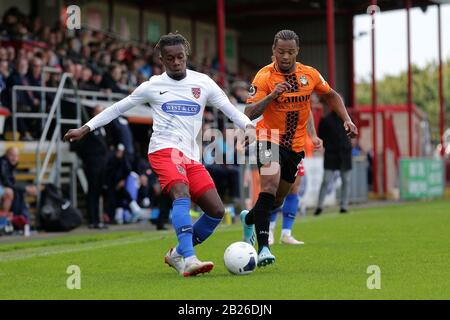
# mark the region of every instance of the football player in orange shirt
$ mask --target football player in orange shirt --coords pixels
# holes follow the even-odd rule
[[[272,209],[280,207],[289,192],[295,180],[299,165],[304,156],[305,140],[311,109],[310,104],[311,94],[315,92],[320,95],[330,107],[334,109],[344,122],[344,126],[350,137],[357,135],[358,131],[348,114],[343,101],[339,94],[332,89],[316,69],[296,62],[299,49],[299,39],[296,33],[290,30],[281,30],[275,35],[272,50],[274,62],[262,68],[256,75],[250,90],[251,97],[247,100],[248,105],[245,110],[245,114],[252,120],[262,116],[257,125],[257,157],[260,170],[260,177],[261,191],[253,208],[249,211],[245,210],[241,212],[240,218],[244,228],[244,241],[254,244],[254,235],[255,229],[258,246],[258,267],[265,266],[275,262],[275,257],[270,251],[268,242],[270,217]],[[314,145],[317,146],[321,143],[319,137],[311,137]]]

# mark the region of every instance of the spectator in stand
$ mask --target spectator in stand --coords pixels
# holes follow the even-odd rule
[[[14,70],[8,78],[6,83],[7,97],[7,105],[12,111],[12,88],[16,85],[22,85],[26,86],[30,85],[28,77],[29,64],[26,58],[22,57],[17,60]],[[17,91],[17,112],[34,112],[39,111],[40,100],[35,97],[31,91]],[[31,132],[37,121],[30,119],[24,119],[18,118],[18,130],[21,136],[21,140],[27,141],[34,140]]]
[[[78,88],[81,90],[90,90],[95,91],[96,89],[94,85],[92,84],[92,80],[93,76],[92,69],[86,66],[84,66],[82,70],[81,75],[80,81],[78,85]]]
[[[35,86],[41,86],[41,76],[43,65],[42,59],[38,58],[39,57],[34,57],[31,62],[30,69],[28,73],[28,81],[30,85]],[[40,94],[38,93],[33,93],[34,97],[38,99],[39,99],[38,95]]]
[[[247,99],[249,95],[248,91],[249,89],[249,85],[244,81],[236,81],[232,84],[231,89],[231,93],[233,97],[237,100],[237,103],[241,104],[245,104]]]
[[[100,85],[101,89],[105,89],[105,90],[110,92],[117,93],[128,94],[128,91],[124,90],[120,87],[119,82],[122,76],[122,70],[119,64],[114,63],[109,66],[108,71],[108,72],[103,75],[103,77],[102,81]]]
[[[15,50],[12,46],[9,46],[6,48],[7,52],[7,58],[10,65],[12,65],[16,57]]]
[[[8,52],[6,48],[4,47],[0,47],[0,61],[3,61],[8,62]]]
[[[4,188],[9,189],[8,193],[13,192],[13,198],[11,203],[11,194],[9,194],[7,202],[3,204],[3,210],[7,209],[13,211],[14,214],[13,223],[15,227],[20,229],[25,224],[30,222],[27,204],[26,205],[25,198],[26,195],[35,196],[37,195],[37,187],[34,185],[25,185],[19,182],[16,182],[15,175],[15,170],[19,161],[19,149],[16,147],[11,147],[6,150],[5,155],[0,158],[0,184]],[[19,221],[19,225],[14,221]]]
[[[99,68],[93,68],[93,74],[91,84],[93,88],[93,90],[98,91],[100,91],[101,87],[101,83],[103,79],[102,72]]]
[[[14,192],[12,188],[3,186],[4,185],[0,185],[0,218],[5,218],[9,221],[7,222],[12,222],[13,217],[13,213],[11,210],[14,197]]]
[[[128,221],[124,217],[124,210],[130,210],[133,216],[131,220],[136,221],[142,215],[142,209],[133,198],[126,187],[126,182],[132,170],[131,164],[125,156],[125,146],[119,143],[114,153],[110,154],[107,162],[106,181],[108,193],[108,202],[110,207],[108,211],[108,214],[111,220],[114,219],[116,223],[121,224]]]
[[[132,132],[127,119],[121,116],[111,121],[107,127],[108,137],[111,137],[110,145],[117,145],[122,144],[125,148],[125,155],[130,164],[134,164],[135,156],[134,141]]]
[[[6,60],[1,60],[1,55],[0,57],[0,106],[6,106],[8,98],[7,97],[7,81],[10,72],[9,69],[8,61]],[[0,52],[2,48],[0,48]]]
[[[153,171],[147,159],[141,156],[137,156],[138,159],[136,167],[140,178],[140,187],[138,193],[138,204],[143,208],[147,208],[151,207],[153,212],[158,213],[156,218],[152,218],[150,221],[156,226],[157,230],[168,230],[166,226],[165,226],[168,222],[171,206],[171,200],[169,196],[163,194],[156,175]]]

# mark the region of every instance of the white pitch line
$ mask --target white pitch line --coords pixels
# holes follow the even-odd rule
[[[78,244],[73,244],[77,248],[66,248],[73,245],[68,244],[61,248],[60,246],[52,247],[42,247],[18,249],[21,250],[33,250],[39,252],[16,252],[16,251],[4,253],[0,253],[0,263],[4,262],[8,262],[28,259],[36,257],[44,257],[59,254],[63,254],[86,251],[91,250],[102,249],[115,246],[119,246],[150,241],[160,240],[164,236],[171,236],[173,235],[172,231],[158,233],[158,236],[148,237],[141,237],[127,240],[121,239],[107,240],[103,240],[92,243]],[[299,224],[312,222],[321,220],[324,218],[335,218],[340,216],[338,215],[330,214],[319,219],[310,217],[302,220]],[[230,232],[242,229],[240,225],[233,225],[231,226],[224,226],[217,231],[222,232]]]
[[[49,256],[57,254],[64,254],[85,251],[105,248],[124,245],[139,243],[148,241],[158,240],[162,238],[160,237],[152,238],[142,238],[123,240],[115,240],[109,241],[107,240],[99,242],[83,244],[74,244],[75,248],[66,248],[71,245],[65,245],[64,248],[51,248],[45,247],[44,251],[42,251],[43,247],[37,248],[40,252],[17,253],[15,252],[11,254],[7,253],[3,254],[0,254],[0,263],[27,259],[37,257],[42,257]]]
[[[141,237],[127,240],[123,239],[107,240],[95,242],[93,243],[66,245],[63,248],[59,247],[43,247],[31,248],[28,250],[34,250],[39,252],[16,252],[0,254],[0,263],[27,259],[37,257],[42,257],[60,254],[64,254],[98,249],[102,249],[110,247],[139,243],[149,241],[161,240],[163,236],[171,236],[173,232],[164,232],[157,235],[153,235],[153,237]],[[228,228],[225,230],[221,230],[221,232],[226,232],[239,230],[236,228]],[[68,246],[78,246],[74,248],[68,248]],[[22,249],[27,251],[27,248]]]

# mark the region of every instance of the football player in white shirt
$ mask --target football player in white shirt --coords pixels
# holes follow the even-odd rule
[[[67,141],[77,141],[96,128],[103,126],[138,104],[150,103],[153,114],[153,132],[149,146],[148,158],[153,170],[157,174],[162,188],[173,200],[172,222],[178,239],[178,246],[169,250],[165,257],[165,262],[183,276],[187,277],[211,271],[214,266],[213,262],[202,262],[195,255],[194,246],[206,240],[221,221],[224,213],[224,207],[209,173],[200,162],[199,148],[195,140],[201,128],[203,113],[206,104],[216,107],[222,111],[240,128],[246,130],[246,135],[251,135],[255,127],[247,116],[237,110],[230,102],[225,94],[211,78],[204,74],[185,69],[189,51],[189,43],[181,34],[171,34],[162,36],[157,46],[160,50],[160,57],[166,71],[161,75],[154,76],[139,86],[132,94],[103,111],[80,128],[69,130],[63,138]],[[191,199],[198,204],[204,213],[193,226],[190,215]]]

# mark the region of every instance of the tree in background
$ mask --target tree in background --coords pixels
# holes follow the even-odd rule
[[[413,102],[423,111],[427,114],[430,125],[433,144],[439,143],[439,104],[438,81],[438,64],[434,62],[428,64],[422,69],[415,65],[412,66],[413,85]],[[379,105],[396,104],[407,104],[407,72],[405,71],[396,76],[388,75],[381,80],[377,81],[377,97]],[[450,59],[443,63],[444,90],[446,121],[446,128],[450,128]],[[362,79],[357,85],[357,101],[358,105],[371,105],[371,83],[370,79]]]

